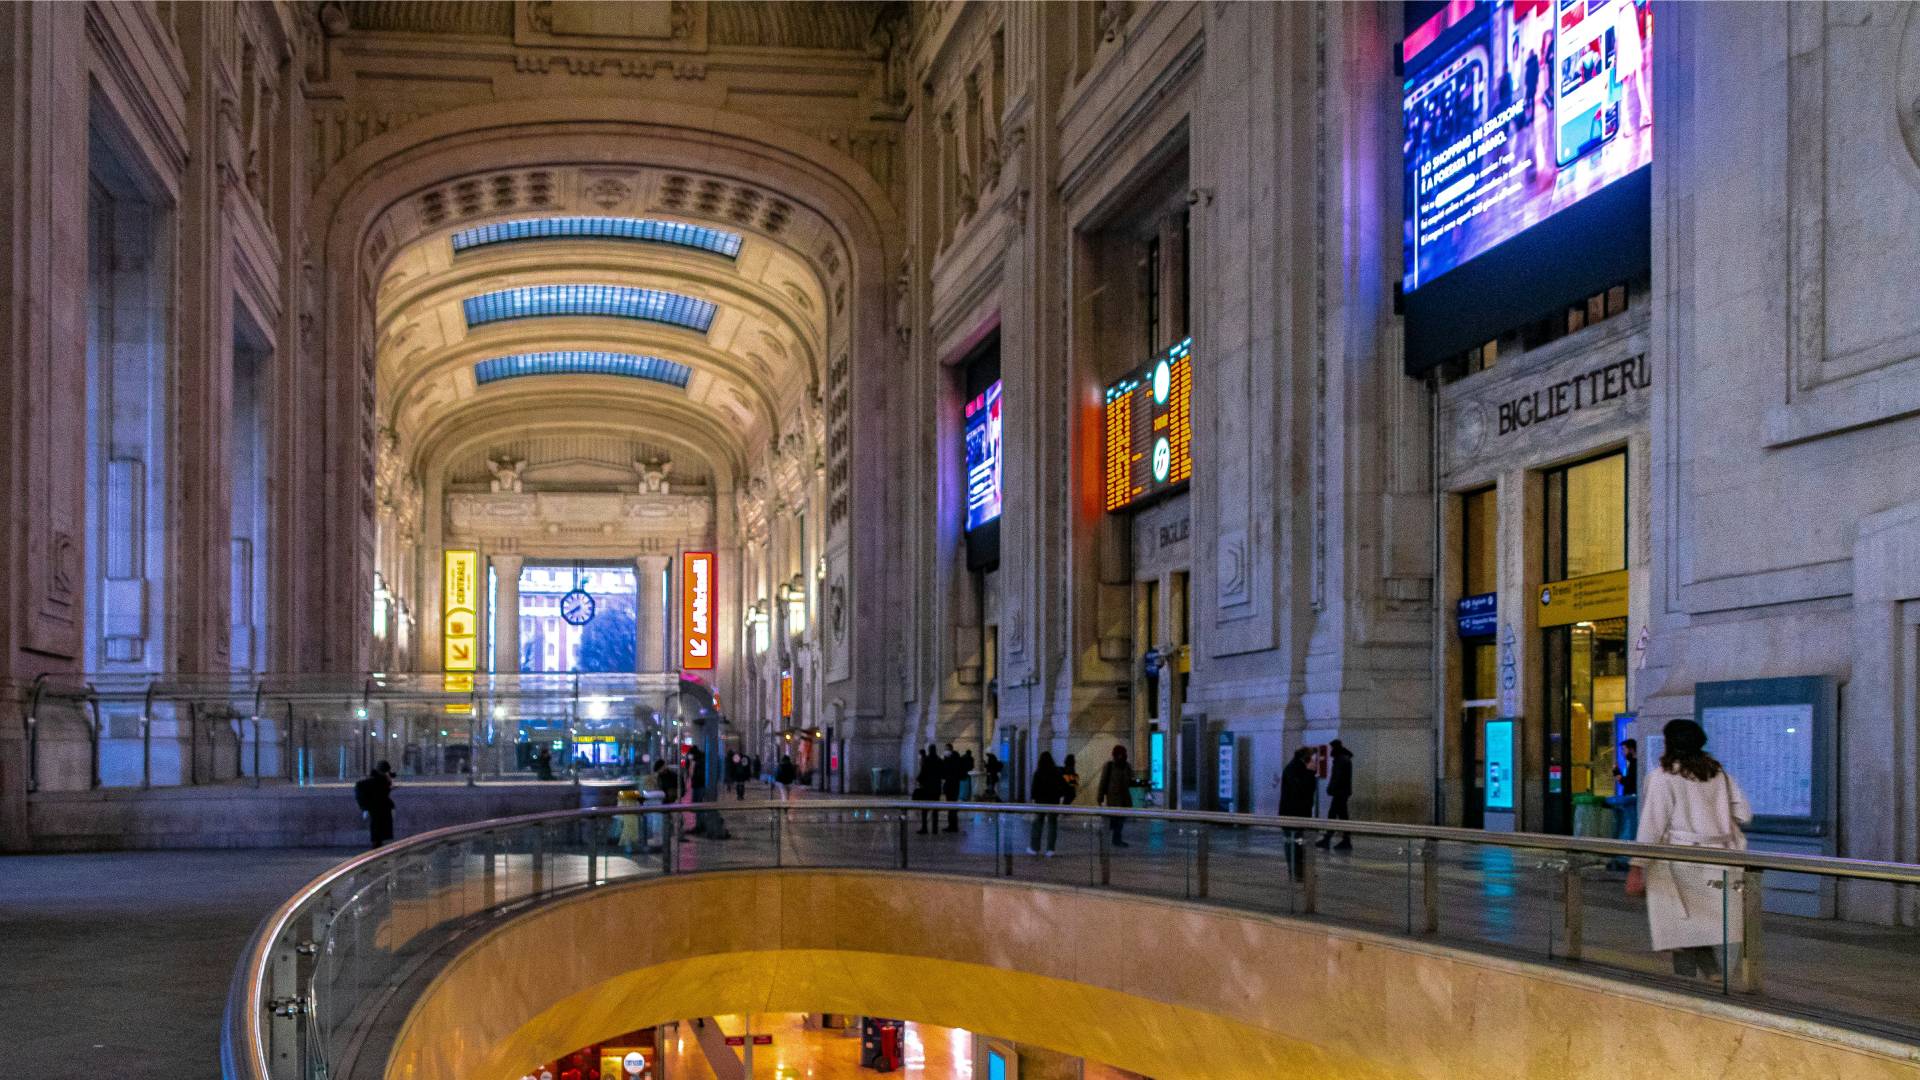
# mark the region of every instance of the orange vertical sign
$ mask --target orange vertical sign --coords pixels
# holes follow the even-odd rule
[[[694,670],[707,670],[714,668],[715,638],[713,630],[714,617],[715,559],[712,552],[694,551],[683,554],[682,593],[682,668]]]
[[[794,698],[794,692],[793,677],[790,672],[782,671],[780,681],[780,714],[782,718],[791,718],[793,714]]]

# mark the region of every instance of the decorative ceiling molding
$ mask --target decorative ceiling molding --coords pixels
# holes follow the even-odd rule
[[[514,3],[510,0],[360,0],[342,5],[351,31],[377,33],[446,34],[501,37],[512,37],[514,25]]]

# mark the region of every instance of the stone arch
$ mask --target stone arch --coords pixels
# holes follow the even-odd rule
[[[793,215],[813,214],[825,225],[825,240],[815,249],[795,249],[818,276],[827,328],[824,357],[851,353],[845,395],[855,401],[886,396],[882,378],[897,340],[888,332],[887,274],[901,243],[899,217],[883,189],[855,160],[823,141],[766,120],[722,109],[606,99],[530,99],[463,107],[432,115],[366,142],[335,163],[318,184],[307,207],[310,243],[302,258],[301,352],[324,397],[301,409],[299,489],[313,520],[324,522],[296,563],[304,569],[279,600],[288,614],[324,612],[322,640],[287,658],[286,666],[346,670],[365,666],[372,553],[363,539],[373,531],[372,483],[363,463],[372,458],[376,293],[385,264],[408,238],[380,228],[398,206],[436,188],[491,170],[539,168],[567,164],[664,168],[680,176],[713,177],[777,194]],[[879,534],[856,542],[845,528],[825,542],[842,565],[882,566],[886,542]],[[850,490],[869,478],[877,501],[885,490],[882,459],[871,449],[852,454]],[[846,677],[856,673],[849,640],[834,667]],[[831,389],[816,375],[806,391],[815,408]],[[697,205],[674,213],[698,220]],[[875,598],[885,588],[875,573]]]

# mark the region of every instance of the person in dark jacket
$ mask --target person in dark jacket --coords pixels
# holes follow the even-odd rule
[[[965,761],[949,742],[946,755],[941,764],[941,781],[942,795],[947,802],[959,802],[961,797],[962,783],[966,773]],[[950,808],[947,812],[946,832],[959,832],[958,811]]]
[[[789,755],[782,754],[774,772],[775,790],[779,799],[786,800],[790,798],[792,787],[798,777],[797,768]]]
[[[1132,808],[1132,773],[1125,746],[1115,744],[1110,760],[1103,765],[1096,790],[1096,804],[1113,808]],[[1126,821],[1125,817],[1113,816],[1108,821],[1113,846],[1123,848],[1129,846],[1122,836]]]
[[[1333,739],[1329,745],[1331,761],[1326,791],[1330,801],[1326,816],[1327,820],[1350,820],[1349,803],[1352,792],[1353,770],[1353,753],[1338,739]],[[1332,846],[1332,850],[1352,851],[1351,834],[1341,833],[1338,844],[1332,844],[1333,831],[1324,832],[1316,846],[1324,850]]]
[[[936,747],[930,744],[924,754],[920,754],[913,795],[914,801],[935,802],[940,798],[942,764]],[[920,834],[928,834],[931,830],[930,826],[937,827],[938,811],[924,808],[920,813]]]
[[[1001,798],[998,787],[1003,769],[1002,761],[992,752],[988,751],[984,753],[983,768],[986,779],[985,800],[990,801],[997,801]]]
[[[1317,793],[1318,779],[1311,766],[1313,749],[1303,746],[1296,751],[1280,777],[1279,817],[1308,818],[1313,817]],[[1300,828],[1283,828],[1282,833],[1289,876],[1290,880],[1298,878],[1303,832]]]
[[[663,795],[662,803],[669,804],[678,802],[681,794],[681,783],[679,773],[673,768],[664,756],[656,765],[653,776]]]
[[[1030,792],[1033,803],[1044,806],[1057,806],[1065,800],[1067,789],[1062,773],[1049,752],[1041,752],[1031,781]],[[1056,847],[1059,814],[1041,813],[1034,815],[1030,830],[1030,839],[1027,854],[1053,856]]]
[[[369,775],[355,784],[355,799],[369,827],[371,846],[376,848],[393,839],[395,804],[391,796],[393,786],[391,765],[383,759],[375,765]]]

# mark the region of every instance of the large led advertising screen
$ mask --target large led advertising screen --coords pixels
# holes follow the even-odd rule
[[[967,496],[965,528],[970,532],[1000,517],[1002,502],[1002,382],[996,379],[986,389],[969,400],[965,407],[965,453]]]
[[[1191,476],[1191,338],[1172,347],[1165,355],[1106,389],[1104,411],[1104,506],[1107,511],[1121,510],[1185,484]]]
[[[1409,293],[1650,164],[1652,157],[1652,15],[1646,0],[1453,0],[1410,31],[1405,42],[1403,97],[1405,188],[1403,289]]]

